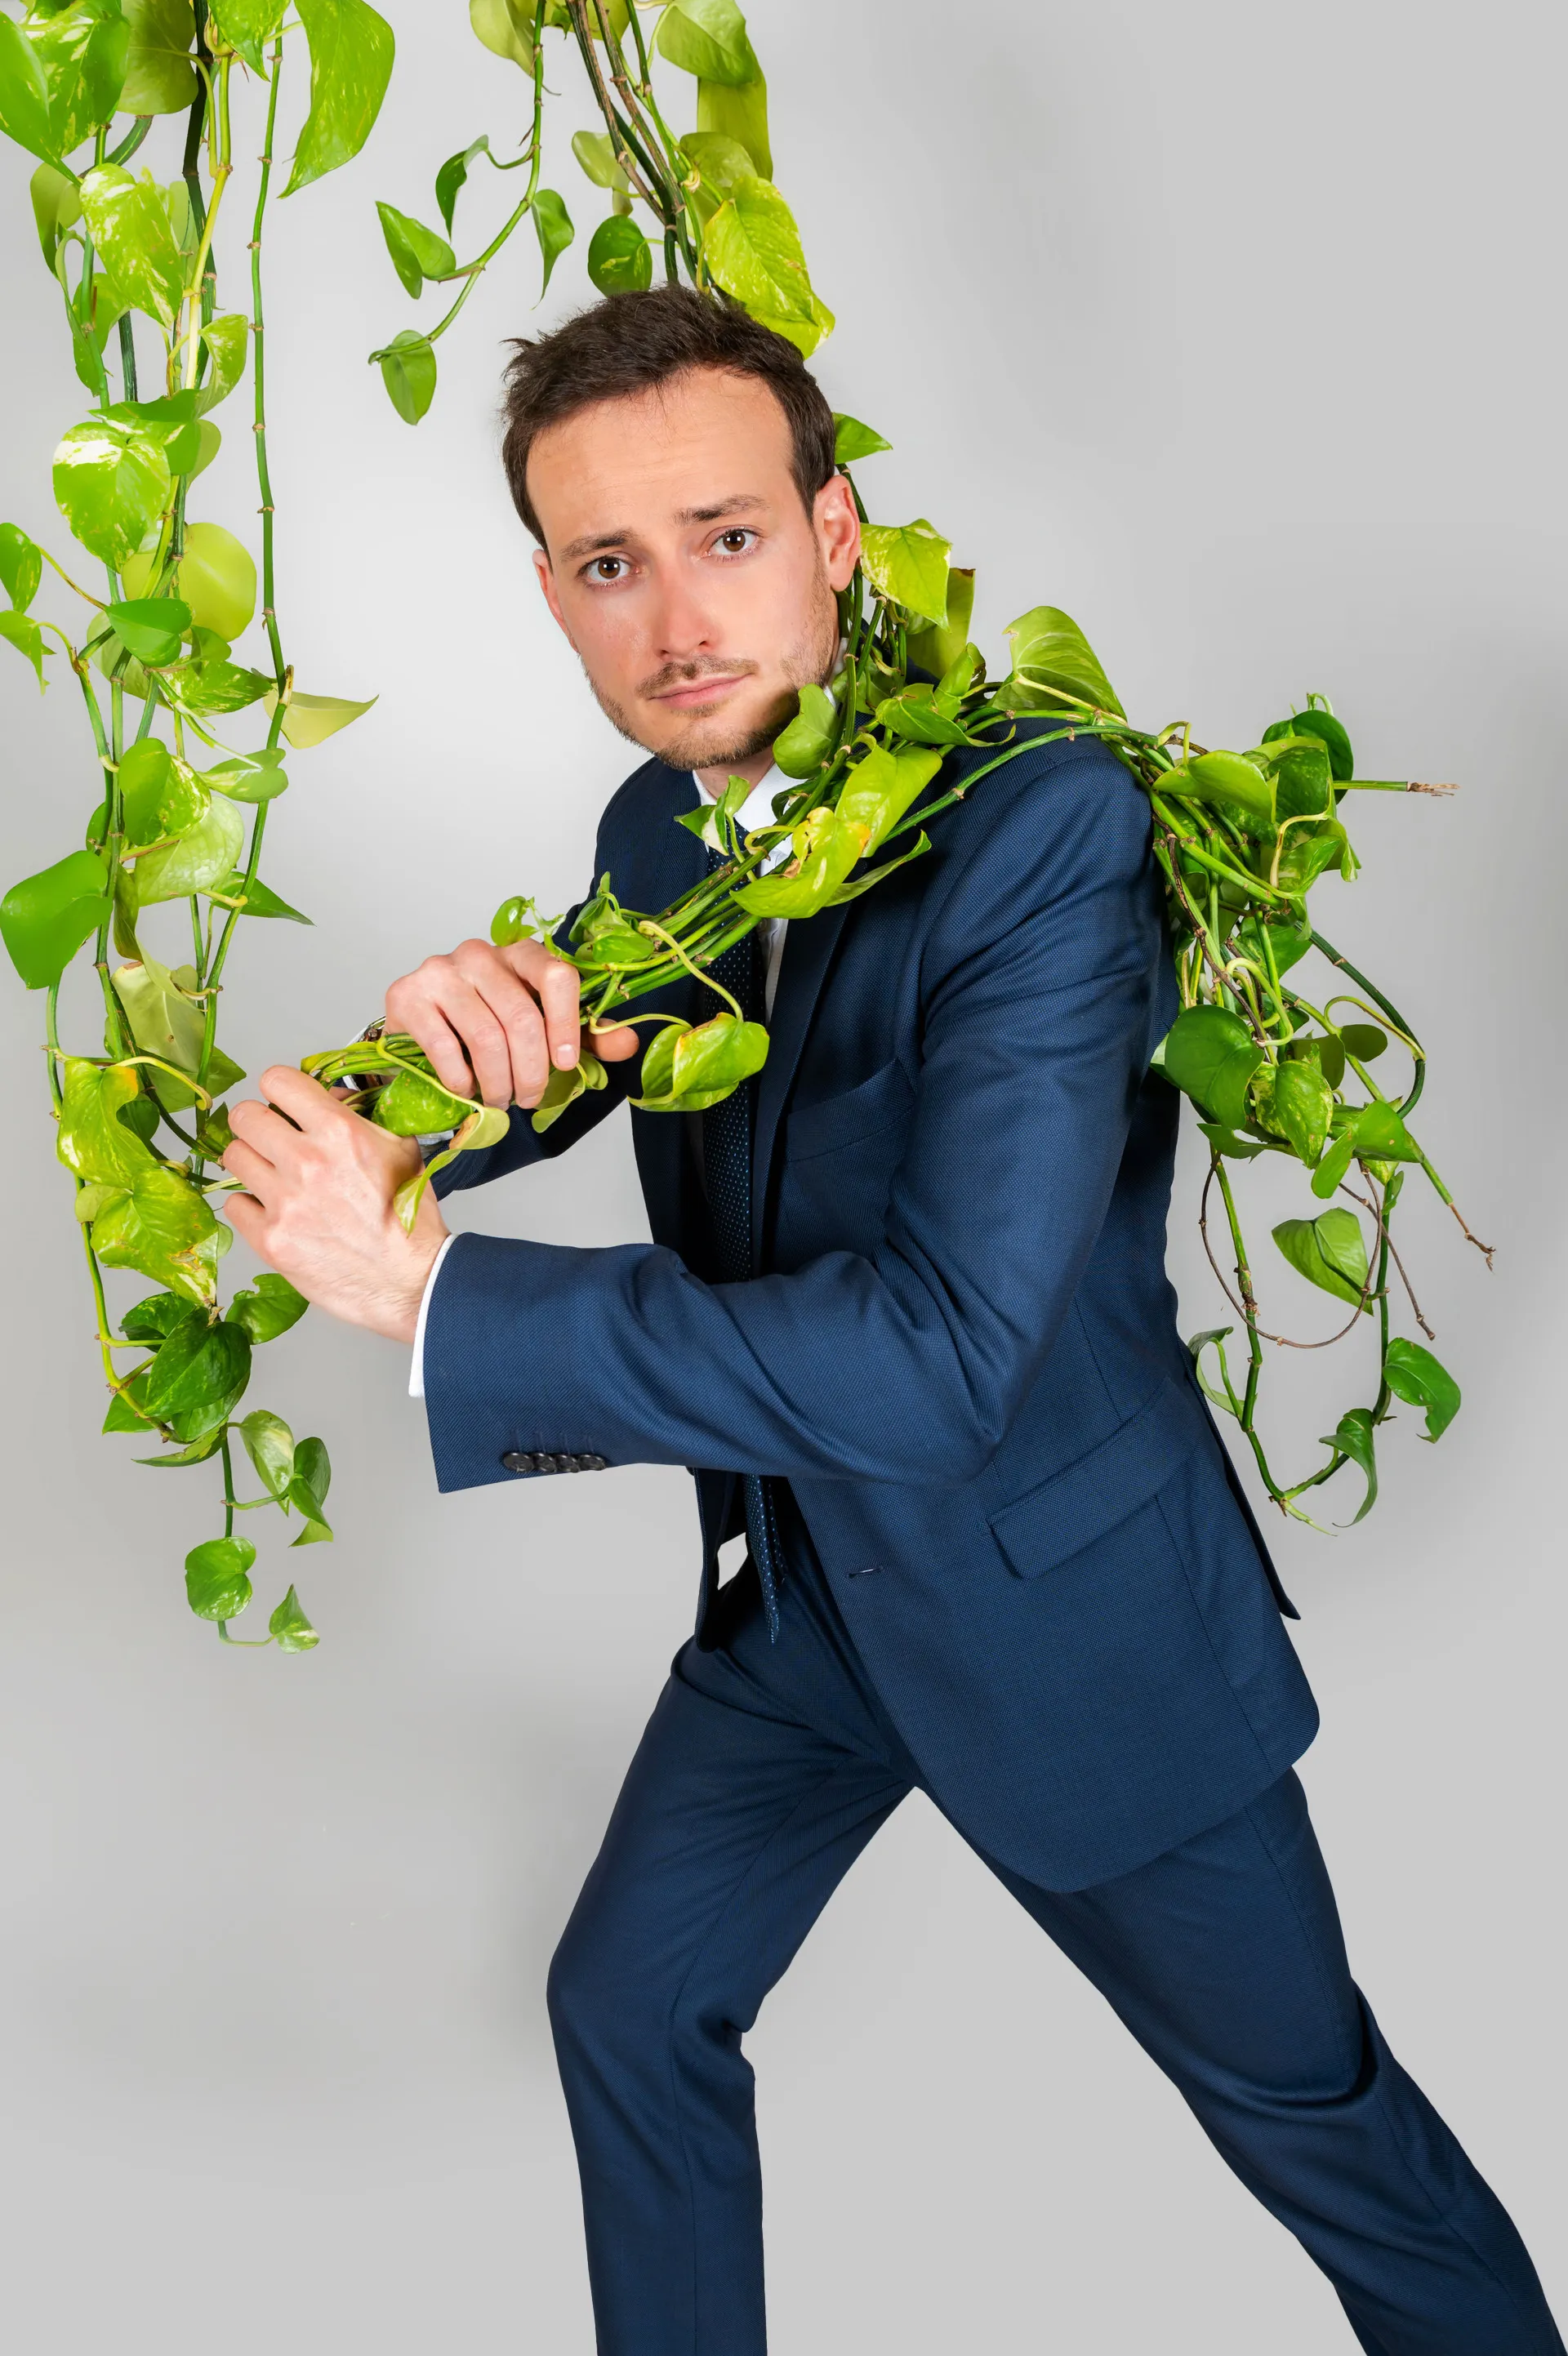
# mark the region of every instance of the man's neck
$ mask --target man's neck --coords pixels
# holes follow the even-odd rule
[[[695,769],[693,773],[703,792],[715,801],[725,789],[731,776],[740,776],[752,786],[758,784],[773,766],[773,751],[769,747],[744,760]]]

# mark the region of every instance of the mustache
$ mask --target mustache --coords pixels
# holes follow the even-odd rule
[[[655,697],[679,686],[693,684],[704,676],[731,677],[755,675],[760,670],[761,665],[749,658],[693,658],[667,663],[639,684],[638,693],[644,698]]]

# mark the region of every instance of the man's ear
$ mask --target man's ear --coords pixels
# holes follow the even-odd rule
[[[570,643],[575,645],[559,601],[553,567],[546,549],[537,548],[532,552],[532,562],[540,586],[550,611]]]
[[[836,471],[814,498],[812,518],[829,581],[835,594],[846,588],[853,576],[861,553],[860,524],[848,478]]]

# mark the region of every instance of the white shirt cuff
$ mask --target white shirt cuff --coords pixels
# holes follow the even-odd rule
[[[450,1232],[444,1240],[431,1267],[422,1296],[413,1342],[408,1396],[417,1398],[424,1398],[423,1354],[427,1316],[435,1282],[447,1252],[457,1237]]]

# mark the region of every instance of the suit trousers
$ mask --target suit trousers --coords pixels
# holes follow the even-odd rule
[[[854,1859],[922,1776],[880,1706],[783,1483],[779,1484],[784,1560],[779,1639],[770,1644],[758,1581],[749,1564],[720,1591],[721,1642],[707,1651],[690,1642],[675,1658],[552,1967],[548,2001],[581,2177],[599,2356],[762,2356],[766,2347],[761,2180],[746,2032]],[[1115,1881],[1067,1894],[1038,1888],[986,1858],[1034,1920],[1090,1979],[1184,2096],[1223,2159],[1328,2276],[1369,2356],[1563,2356],[1563,2346],[1518,2231],[1442,2120],[1393,2057],[1350,1976],[1332,1891],[1294,1772],[1234,1816]]]

